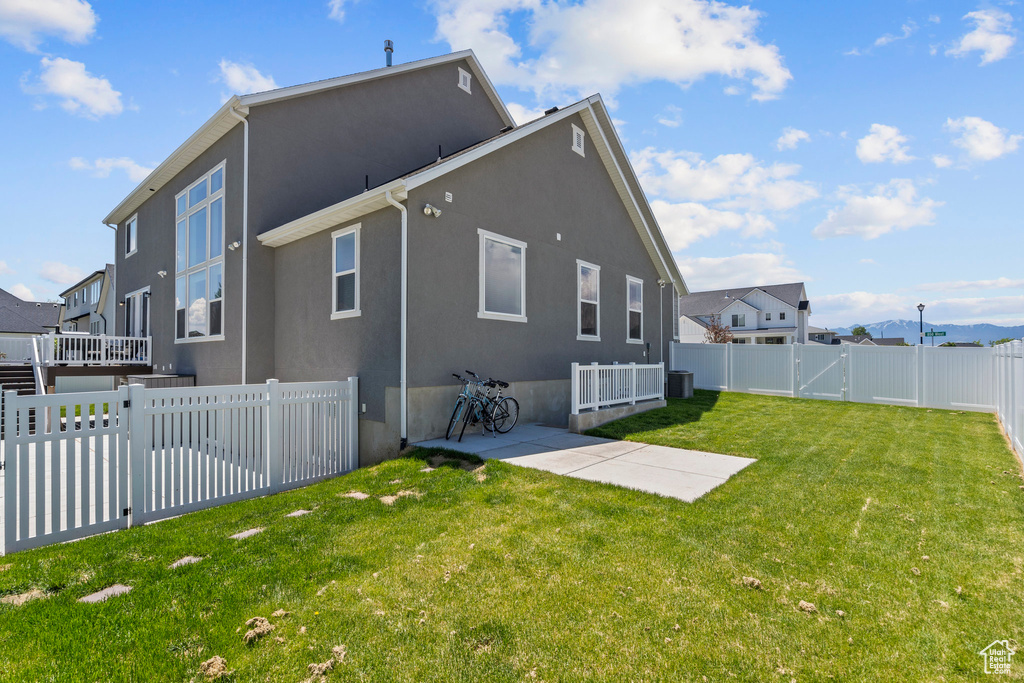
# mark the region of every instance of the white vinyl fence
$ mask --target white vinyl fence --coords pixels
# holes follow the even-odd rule
[[[997,394],[997,414],[1018,456],[1024,459],[1024,341],[1018,340],[995,347],[997,370],[996,376]]]
[[[32,362],[32,339],[25,337],[0,337],[0,365],[7,364],[16,364],[20,365]]]
[[[695,388],[832,400],[991,412],[996,411],[996,350],[992,348],[900,347],[800,344],[782,345],[710,344],[672,343],[670,355],[670,369],[693,371]]]
[[[664,398],[664,364],[638,365],[634,363],[625,364],[601,365],[595,363],[588,365],[573,363],[571,372],[572,414],[579,414],[581,410],[595,410],[605,407],[622,404],[634,404],[638,401]]]
[[[51,333],[40,338],[43,345],[42,361],[46,366],[59,365],[78,366],[151,365],[152,337],[127,337],[100,335],[56,335]]]
[[[5,396],[7,413],[0,453],[3,457],[3,551],[9,553],[145,523],[208,507],[306,485],[358,468],[357,377],[344,382],[286,384],[271,380],[262,385],[151,389],[136,384],[116,391],[20,397],[9,391]]]

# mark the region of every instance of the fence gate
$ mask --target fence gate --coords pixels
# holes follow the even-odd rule
[[[17,396],[15,391],[6,392],[5,438],[0,447],[4,465],[3,517],[5,553],[76,539],[128,526],[127,493],[128,452],[127,387],[118,391],[52,395]]]
[[[798,397],[841,401],[845,399],[847,353],[843,346],[805,345],[793,345],[798,365]]]

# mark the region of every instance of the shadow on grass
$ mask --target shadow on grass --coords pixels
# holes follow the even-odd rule
[[[433,448],[417,448],[408,452],[407,456],[420,460],[434,468],[443,467],[449,467],[457,469],[465,469],[466,465],[478,466],[484,464],[484,460],[477,455],[448,449]]]
[[[695,390],[692,399],[667,399],[666,407],[649,411],[618,420],[587,431],[588,435],[607,438],[620,439],[637,432],[657,430],[700,421],[704,414],[713,410],[719,399],[720,391]]]

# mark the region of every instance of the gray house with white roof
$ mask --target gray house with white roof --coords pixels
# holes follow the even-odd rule
[[[466,51],[341,78],[232,98],[111,212],[104,222],[117,230],[118,329],[141,329],[152,335],[154,372],[194,375],[199,385],[286,381],[340,380],[359,375],[360,455],[362,465],[395,455],[402,445],[443,435],[458,387],[450,374],[468,369],[508,381],[521,406],[521,420],[565,425],[569,414],[571,363],[656,363],[666,360],[678,320],[676,302],[687,290],[601,98],[596,95],[517,127],[472,52]]]
[[[679,305],[680,319],[679,325],[680,341],[687,343],[701,343],[705,341],[707,330],[713,319],[730,328],[734,343],[763,344],[808,343],[809,318],[811,311],[803,282],[794,283],[735,288],[691,293],[681,298]]]

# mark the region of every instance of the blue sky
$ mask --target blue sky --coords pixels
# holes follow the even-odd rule
[[[687,0],[550,2],[546,0],[324,1],[277,3],[87,3],[81,0],[0,0],[0,148],[4,149],[0,169],[0,287],[45,300],[113,257],[113,233],[99,221],[154,167],[212,114],[229,94],[301,83],[383,66],[382,40],[396,41],[396,63],[472,47],[520,123],[549,106],[566,104],[597,91],[603,94],[691,289],[806,280],[817,326],[835,326],[897,317],[916,318],[916,303],[925,302],[930,322],[1024,324],[1024,234],[1021,180],[1024,175],[1024,44],[1019,39],[1024,9],[1011,2],[805,2],[765,0],[744,5]]]

